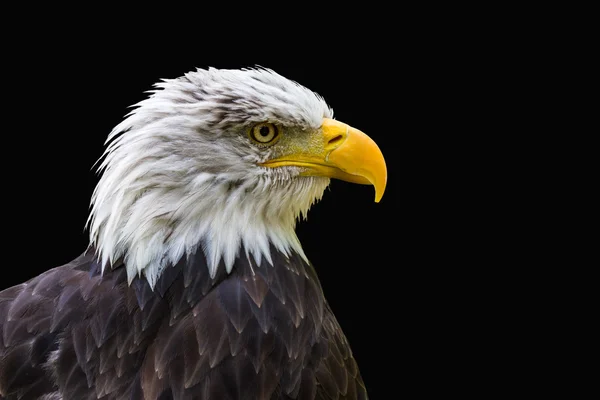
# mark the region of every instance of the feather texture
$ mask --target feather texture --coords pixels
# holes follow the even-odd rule
[[[254,124],[267,121],[284,125],[298,131],[319,129],[323,119],[333,117],[333,112],[318,94],[267,69],[236,70],[200,69],[179,78],[166,80],[157,85],[150,97],[138,103],[133,111],[112,130],[100,169],[102,176],[93,194],[89,225],[91,242],[95,245],[103,268],[121,258],[125,259],[129,281],[137,275],[144,275],[153,287],[165,267],[195,252],[195,247],[200,245],[206,257],[206,266],[214,277],[220,264],[230,273],[239,254],[248,253],[258,265],[266,258],[271,263],[270,244],[283,253],[293,251],[304,257],[303,251],[294,231],[296,220],[300,215],[305,215],[314,202],[320,199],[329,182],[327,177],[307,177],[292,180],[302,171],[297,167],[270,169],[256,165],[270,157],[272,149],[252,145],[246,131]]]
[[[258,266],[245,256],[236,258],[231,274],[227,274],[224,268],[213,278],[205,267],[206,259],[200,251],[167,268],[152,292],[146,279],[137,278],[128,286],[126,266],[119,264],[99,275],[94,251],[90,251],[67,265],[53,269],[25,283],[0,292],[0,395],[12,399],[37,399],[52,398],[85,400],[98,399],[233,399],[237,400],[314,399],[366,399],[366,391],[346,340],[325,300],[315,270],[297,254],[287,255],[272,249],[273,266],[265,262]]]

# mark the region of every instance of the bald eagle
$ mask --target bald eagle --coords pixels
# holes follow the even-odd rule
[[[26,282],[0,291],[0,398],[53,400],[124,399],[237,399],[260,400],[289,399],[367,399],[367,392],[348,343],[325,298],[314,268],[308,260],[295,233],[295,224],[321,196],[332,178],[375,186],[375,202],[381,200],[388,176],[380,148],[364,133],[336,120],[324,99],[310,90],[267,69],[220,70],[211,68],[194,70],[178,78],[162,80],[109,134],[99,170],[102,175],[92,196],[89,220],[90,245],[83,254],[68,264],[50,270]]]

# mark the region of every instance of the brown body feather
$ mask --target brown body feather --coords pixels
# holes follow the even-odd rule
[[[133,399],[267,400],[284,399],[367,399],[366,391],[346,339],[325,300],[315,270],[297,255],[288,258],[272,249],[274,265],[250,265],[245,257],[238,258],[231,274],[227,275],[222,267],[215,278],[210,279],[204,255],[200,252],[166,269],[152,291],[144,278],[137,278],[128,286],[125,266],[116,264],[102,275],[92,251],[63,266],[51,270],[27,282],[0,292],[0,398],[13,399]]]

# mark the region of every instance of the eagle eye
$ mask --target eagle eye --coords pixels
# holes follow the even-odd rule
[[[266,145],[270,145],[275,143],[280,136],[280,132],[279,128],[275,125],[271,123],[259,123],[251,128],[249,137],[255,142],[259,144]]]

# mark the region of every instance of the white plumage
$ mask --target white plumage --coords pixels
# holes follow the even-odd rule
[[[312,130],[317,129],[325,118],[332,118],[332,111],[319,95],[267,69],[233,70],[199,69],[177,79],[165,80],[157,85],[149,98],[140,102],[124,121],[115,127],[108,139],[109,143],[100,168],[103,174],[93,194],[89,225],[91,242],[97,249],[104,266],[124,256],[129,281],[139,274],[144,274],[152,287],[166,265],[176,263],[182,255],[192,253],[199,244],[207,255],[210,274],[214,277],[221,260],[229,273],[237,256],[242,250],[259,265],[262,257],[270,261],[269,242],[285,254],[291,250],[305,256],[294,230],[297,218],[306,212],[315,201],[320,199],[329,182],[327,177],[307,177],[291,179],[302,171],[300,167],[267,168],[256,165],[271,156],[271,148],[252,145],[246,132],[251,125],[265,121]]]

